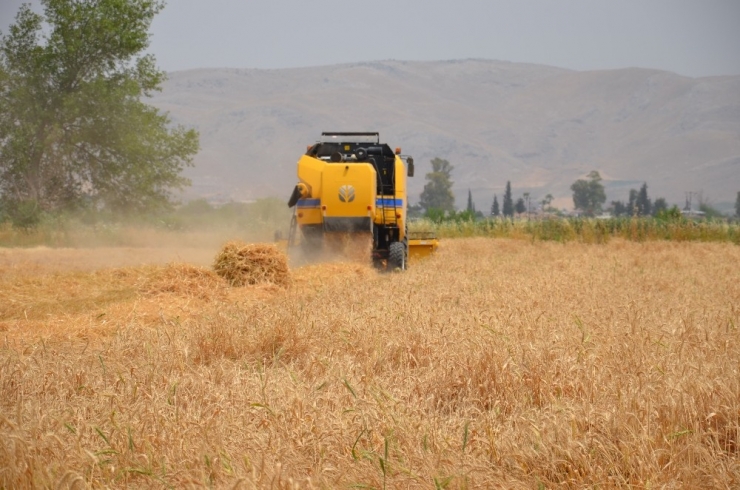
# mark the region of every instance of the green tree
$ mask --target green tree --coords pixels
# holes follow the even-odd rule
[[[507,181],[505,192],[503,200],[503,213],[504,217],[512,217],[514,213],[514,206],[512,196],[510,181]]]
[[[736,217],[740,218],[740,192],[738,192],[737,195],[735,206],[735,211]]]
[[[679,222],[685,219],[681,211],[675,204],[673,207],[659,210],[655,215],[656,219],[663,221],[675,222]]]
[[[639,214],[638,211],[637,201],[638,197],[638,191],[634,189],[630,189],[627,207],[627,215],[632,216]]]
[[[624,202],[620,201],[611,201],[612,209],[612,215],[617,217],[619,216],[628,215],[628,209]]]
[[[713,206],[708,202],[701,202],[699,206],[699,210],[704,213],[704,218],[723,218],[724,214],[719,210]]]
[[[423,216],[424,214],[423,210],[420,205],[416,204],[412,205],[409,205],[407,211],[407,216],[410,218],[418,218]]]
[[[466,210],[455,213],[453,213],[449,216],[452,221],[459,222],[472,222],[476,220],[476,213],[472,211],[466,209]]]
[[[606,197],[604,187],[601,183],[601,179],[600,175],[597,171],[593,171],[588,174],[588,180],[580,179],[571,185],[571,189],[573,192],[573,199],[575,208],[582,211],[588,216],[594,216],[600,213],[602,204],[606,202]]]
[[[491,216],[496,217],[500,216],[500,210],[499,205],[496,194],[494,194],[494,197],[491,209]]]
[[[651,215],[652,209],[652,205],[651,201],[648,196],[647,189],[647,185],[648,184],[644,183],[639,192],[635,203],[637,210],[637,214],[640,216],[647,216]]]
[[[662,213],[668,210],[667,202],[665,198],[657,198],[653,204],[652,208],[652,212],[653,216],[657,216]]]
[[[157,0],[42,0],[44,15],[35,14],[26,3],[20,9],[8,34],[0,38],[0,199],[10,206],[33,201],[42,210],[53,210],[84,203],[100,208],[131,211],[170,206],[171,192],[190,183],[180,175],[184,167],[192,165],[192,158],[199,148],[196,131],[170,126],[170,118],[140,101],[160,88],[165,74],[156,68],[154,57],[142,54],[150,44],[148,30],[153,18],[164,6]]]
[[[543,199],[540,203],[541,203],[542,209],[543,212],[547,212],[549,209],[551,204],[554,199],[552,195],[548,193]]]
[[[449,212],[454,211],[454,196],[452,192],[452,182],[450,178],[453,167],[446,159],[435,158],[431,161],[432,171],[426,174],[427,182],[420,196],[420,206],[428,212],[430,209],[434,209]]]
[[[515,209],[516,213],[520,214],[524,213],[528,210],[527,209],[524,198],[520,198],[516,201],[515,205]]]
[[[474,215],[475,215],[476,211],[472,196],[471,190],[469,189],[467,206],[466,210],[470,212]]]

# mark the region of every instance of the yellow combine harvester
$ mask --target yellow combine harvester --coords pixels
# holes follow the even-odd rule
[[[380,142],[379,133],[364,133],[348,132],[334,133],[324,132],[317,143],[309,147],[297,164],[298,181],[287,205],[295,208],[288,239],[288,248],[296,244],[299,229],[301,233],[300,244],[307,253],[322,249],[328,234],[367,234],[372,237],[372,261],[379,268],[406,269],[409,257],[429,255],[438,247],[436,237],[429,235],[411,238],[408,233],[407,216],[407,191],[406,178],[414,175],[413,157],[401,155],[401,148],[393,150],[386,144]]]

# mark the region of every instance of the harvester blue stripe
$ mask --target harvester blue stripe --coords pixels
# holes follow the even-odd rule
[[[392,207],[393,206],[398,207],[402,207],[403,205],[403,200],[401,199],[389,199],[377,198],[376,201],[376,206]]]
[[[297,207],[302,208],[310,208],[319,207],[320,205],[320,199],[300,199],[297,203]]]

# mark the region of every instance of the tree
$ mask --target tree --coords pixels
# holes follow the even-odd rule
[[[543,199],[541,202],[542,210],[543,212],[547,212],[553,200],[554,199],[552,195],[548,193]]]
[[[636,199],[635,206],[636,204],[637,214],[640,216],[650,216],[652,209],[652,205],[651,201],[648,196],[647,189],[647,185],[648,184],[644,183],[639,192]]]
[[[617,217],[624,215],[628,215],[628,207],[621,201],[612,201],[612,214]]]
[[[573,199],[575,208],[582,211],[588,216],[593,216],[601,212],[601,206],[606,201],[606,197],[604,187],[601,183],[601,177],[597,171],[593,171],[588,174],[588,180],[580,179],[571,185],[571,189],[573,192]]]
[[[466,210],[470,212],[474,215],[475,215],[476,211],[472,196],[471,190],[469,189],[467,206]]]
[[[665,198],[657,198],[653,204],[652,208],[652,212],[653,216],[657,216],[661,213],[663,213],[668,210],[667,202]]]
[[[735,211],[736,217],[740,218],[740,192],[738,192],[737,195],[735,206]]]
[[[530,215],[529,217],[530,211],[530,203],[531,199],[530,194],[528,191],[523,194],[523,198],[526,208],[525,210],[527,214],[527,218],[529,221]]]
[[[140,101],[160,88],[165,74],[158,70],[152,55],[142,55],[149,45],[148,29],[154,16],[164,7],[158,0],[40,0],[45,14],[35,14],[26,3],[20,9],[8,34],[0,39],[0,199],[11,207],[23,202],[34,202],[43,210],[55,210],[84,203],[100,208],[119,210],[145,210],[169,205],[172,191],[190,184],[181,174],[184,167],[192,165],[192,158],[198,149],[198,133],[179,127],[171,128],[168,116]]]
[[[516,213],[520,214],[524,213],[528,210],[527,209],[524,198],[520,198],[516,201],[515,208]]]
[[[412,218],[418,218],[423,216],[424,214],[422,207],[418,204],[413,204],[415,205],[409,205],[407,209],[407,217]]]
[[[428,212],[430,209],[434,209],[449,212],[454,211],[454,196],[452,192],[452,182],[450,178],[453,167],[446,159],[435,158],[431,161],[432,171],[426,174],[427,182],[420,196],[420,206]]]
[[[674,222],[678,222],[684,219],[683,214],[676,204],[670,208],[661,209],[654,215],[658,220],[665,221]]]
[[[514,207],[512,197],[510,181],[507,181],[505,192],[503,200],[503,213],[504,217],[512,217],[514,213]]]
[[[704,213],[704,218],[723,218],[724,216],[722,212],[713,206],[707,201],[705,201],[700,203],[699,210]]]
[[[492,203],[491,212],[491,216],[495,217],[499,217],[500,213],[499,205],[496,194],[494,194],[493,205]]]
[[[627,211],[630,216],[639,215],[638,210],[637,201],[639,192],[634,189],[630,189],[627,207]]]

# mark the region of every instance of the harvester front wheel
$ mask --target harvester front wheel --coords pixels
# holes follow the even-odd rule
[[[389,251],[389,257],[388,264],[391,270],[395,270],[398,267],[401,271],[406,269],[406,256],[404,244],[401,242],[394,242],[390,244]]]

